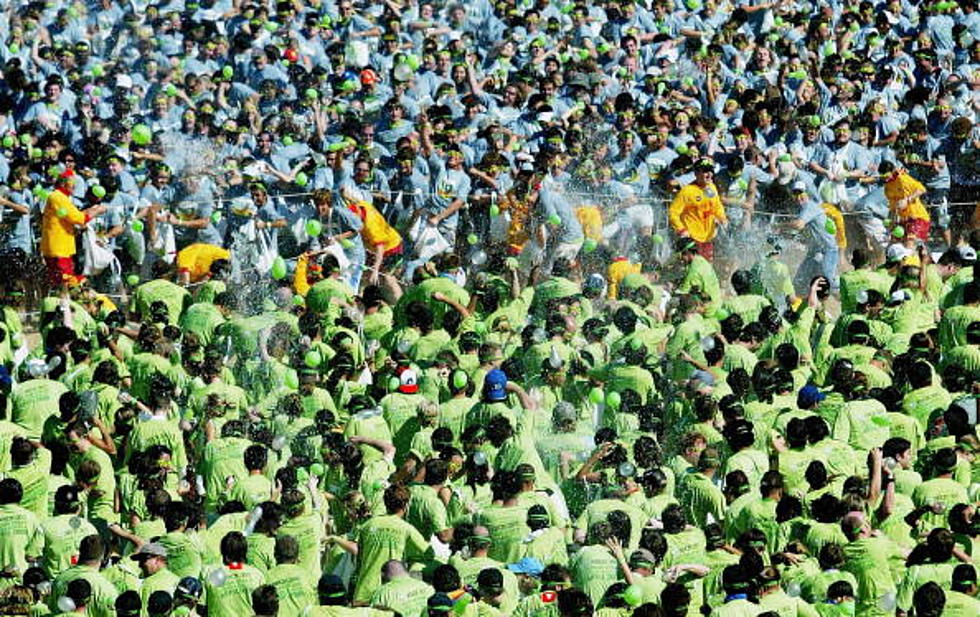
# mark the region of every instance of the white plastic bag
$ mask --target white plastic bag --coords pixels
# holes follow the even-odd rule
[[[345,253],[342,246],[336,242],[330,242],[324,246],[324,251],[328,254],[332,255],[338,260],[340,271],[344,272],[349,268],[351,263],[349,258]]]
[[[410,235],[414,241],[414,251],[418,260],[424,263],[433,257],[449,249],[451,245],[439,231],[436,227],[429,225],[427,221],[424,217],[419,217],[414,225]]]
[[[506,242],[509,228],[511,223],[511,216],[509,212],[505,211],[498,215],[490,218],[489,233],[492,242],[496,244],[501,244]]]
[[[175,261],[176,255],[176,244],[174,231],[172,225],[168,223],[158,223],[155,238],[150,244],[149,248],[155,253],[164,261],[171,265]]]
[[[116,262],[118,267],[117,259],[111,250],[105,246],[99,243],[98,237],[94,228],[90,227],[85,230],[83,237],[83,245],[85,260],[83,271],[84,276],[94,276],[99,274]]]
[[[278,239],[276,234],[272,233],[264,229],[256,232],[256,240],[258,247],[258,254],[255,265],[259,274],[264,274],[270,271],[274,262],[278,256]]]

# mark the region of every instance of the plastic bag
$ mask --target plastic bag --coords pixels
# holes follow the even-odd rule
[[[256,241],[258,245],[258,255],[255,264],[256,269],[260,275],[269,272],[278,255],[278,240],[277,236],[263,229],[256,232]]]
[[[436,255],[448,250],[451,246],[450,244],[436,227],[429,225],[423,216],[418,218],[410,234],[414,241],[414,250],[418,261],[426,262]]]
[[[344,272],[349,268],[351,261],[345,253],[342,246],[336,242],[332,242],[324,246],[324,251],[328,254],[332,255],[338,260],[340,271]]]
[[[172,225],[168,223],[158,223],[156,237],[150,244],[149,248],[167,263],[172,264],[176,257],[176,243],[174,231]]]
[[[99,243],[98,237],[94,228],[90,227],[84,231],[83,240],[83,247],[85,259],[83,274],[86,276],[96,276],[115,263],[116,269],[119,269],[118,260],[110,249]]]

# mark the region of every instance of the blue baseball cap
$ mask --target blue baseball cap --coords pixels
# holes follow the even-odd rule
[[[533,557],[525,557],[515,563],[508,564],[507,569],[516,574],[524,574],[535,577],[539,577],[543,571],[544,567],[541,561]]]
[[[508,381],[505,373],[499,369],[493,369],[486,374],[483,390],[486,400],[493,402],[507,400],[506,386]]]
[[[798,393],[797,400],[797,406],[802,409],[808,408],[822,401],[826,398],[826,394],[820,392],[816,386],[813,383],[805,385]]]

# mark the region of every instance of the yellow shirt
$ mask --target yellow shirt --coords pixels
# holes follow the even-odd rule
[[[618,289],[619,285],[628,274],[639,273],[642,268],[642,264],[633,264],[627,259],[618,259],[609,264],[608,271],[608,298],[615,299],[618,297]]]
[[[575,209],[575,215],[581,226],[585,237],[598,241],[602,241],[602,233],[603,223],[601,211],[597,206],[582,206]]]
[[[229,260],[231,252],[218,246],[202,243],[196,243],[190,245],[178,252],[176,262],[179,270],[185,270],[189,272],[191,282],[198,282],[207,276],[214,261],[221,259]]]
[[[365,202],[355,202],[348,207],[364,222],[361,232],[366,251],[373,253],[378,245],[383,245],[385,255],[396,249],[401,245],[401,238],[398,232],[392,227],[387,222],[372,204]]]
[[[824,202],[822,207],[827,217],[831,219],[835,226],[835,235],[838,247],[843,248],[847,248],[847,240],[844,220],[841,211],[832,204]]]
[[[916,219],[929,221],[930,217],[920,198],[913,199],[905,208],[900,210],[896,207],[899,201],[917,192],[925,192],[925,187],[905,171],[901,171],[896,178],[887,182],[884,187],[885,195],[889,202],[891,214],[898,222]]]
[[[75,227],[88,223],[89,217],[74,206],[70,197],[58,189],[50,193],[46,203],[42,218],[41,231],[41,252],[44,257],[51,257],[62,258],[74,256],[77,252],[75,234]]]
[[[715,226],[716,222],[728,222],[716,186],[711,182],[703,189],[692,183],[682,188],[675,197],[669,208],[669,218],[671,226],[679,233],[685,232],[694,240],[698,242],[710,242],[716,234]]]

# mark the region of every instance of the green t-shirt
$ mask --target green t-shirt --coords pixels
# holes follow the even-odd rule
[[[716,522],[720,523],[724,520],[726,512],[726,501],[723,493],[708,477],[701,473],[692,473],[686,475],[678,487],[678,500],[684,506],[688,516],[688,520],[693,524],[703,528],[709,522]]]
[[[524,540],[524,556],[536,558],[543,564],[550,564],[555,563],[566,566],[569,561],[564,531],[556,527],[548,527],[531,532]]]
[[[19,505],[35,514],[42,521],[47,515],[49,487],[48,481],[51,467],[51,451],[44,448],[36,450],[33,459],[27,465],[16,467],[8,472],[6,476],[19,481],[23,491],[23,495]]]
[[[35,558],[41,556],[43,547],[44,537],[38,518],[31,512],[15,504],[0,505],[0,562],[6,566],[15,568],[18,572],[23,573],[28,567],[28,557]]]
[[[419,531],[423,538],[430,538],[437,533],[449,529],[445,505],[434,487],[422,484],[414,484],[409,487],[410,497],[405,519]]]
[[[620,573],[618,562],[607,547],[598,545],[583,546],[572,558],[571,566],[572,578],[575,587],[585,592],[592,600],[594,605],[598,605],[609,586],[618,581]]]
[[[150,595],[156,591],[164,591],[173,595],[176,588],[181,578],[167,568],[162,568],[153,574],[143,579],[140,592],[144,608],[148,603]]]
[[[206,346],[213,340],[216,331],[226,320],[218,307],[209,303],[200,302],[189,307],[180,318],[180,326],[185,332],[194,333],[200,338],[202,344]]]
[[[264,577],[259,570],[246,564],[220,565],[209,570],[204,577],[204,584],[208,617],[241,617],[254,614],[252,608],[251,593],[257,587],[265,583]],[[215,570],[222,571],[223,575],[214,574]]]
[[[759,598],[759,605],[760,612],[772,611],[776,613],[781,617],[819,617],[815,608],[810,604],[801,598],[797,597],[792,597],[780,589],[764,595]]]
[[[492,542],[489,552],[490,557],[504,563],[514,563],[520,559],[523,540],[530,531],[526,524],[527,509],[519,506],[510,506],[490,505],[474,515],[474,523],[485,526],[489,531]]]
[[[688,293],[695,288],[699,289],[703,296],[707,297],[712,305],[720,300],[721,294],[720,284],[713,266],[703,257],[697,254],[688,266],[683,280],[678,288],[679,293]]]
[[[843,569],[853,574],[859,586],[855,589],[858,614],[885,615],[880,607],[889,603],[888,598],[893,597],[897,590],[891,571],[889,562],[900,550],[889,540],[882,537],[869,537],[859,539],[844,545],[845,563]]]
[[[43,558],[45,571],[52,580],[60,574],[70,568],[77,557],[80,541],[85,537],[97,533],[96,529],[87,519],[75,514],[63,514],[43,520],[41,525],[44,538]]]
[[[278,617],[302,617],[309,607],[317,605],[317,597],[315,589],[317,578],[312,577],[310,571],[297,564],[280,564],[269,570],[266,576],[266,582],[276,587],[279,603],[279,610]]]
[[[117,484],[111,458],[107,453],[95,446],[91,446],[83,453],[74,459],[73,468],[76,472],[83,461],[92,460],[99,464],[100,472],[96,479],[95,488],[88,493],[88,507],[89,519],[98,518],[109,523],[118,521],[118,515],[115,511],[115,494]]]
[[[289,535],[295,538],[299,547],[298,564],[303,567],[313,580],[319,580],[321,571],[320,566],[320,558],[321,542],[324,532],[324,517],[326,513],[318,513],[307,510],[297,516],[286,519],[278,531],[279,536]]]
[[[92,599],[87,607],[87,614],[97,617],[116,617],[114,602],[120,591],[96,568],[85,565],[77,565],[69,568],[61,573],[52,583],[52,592],[48,597],[49,607],[53,610],[58,610],[57,601],[66,591],[68,583],[74,580],[83,579],[90,583],[92,591]]]
[[[149,316],[149,310],[152,304],[157,301],[163,302],[167,307],[169,322],[173,324],[178,324],[185,306],[190,302],[190,293],[182,287],[164,279],[153,279],[142,284],[134,290],[130,306],[130,310],[140,315],[144,319]]]
[[[374,593],[371,599],[371,606],[390,609],[405,617],[422,617],[426,610],[428,600],[434,593],[432,586],[408,576],[402,576],[381,585]]]
[[[69,390],[62,383],[44,378],[39,378],[17,383],[13,387],[10,394],[10,399],[12,407],[12,421],[24,429],[30,439],[40,439],[45,421],[51,416],[59,414],[59,402],[60,396]]]
[[[171,532],[163,534],[158,541],[167,549],[168,555],[167,568],[179,577],[184,577],[188,576],[199,577],[201,572],[205,550],[203,538],[193,531],[185,531],[181,532]]]
[[[356,540],[359,548],[357,578],[353,596],[356,603],[368,603],[375,591],[381,584],[381,567],[387,561],[392,560],[419,559],[431,550],[429,543],[413,526],[398,516],[390,515],[372,517],[358,530]]]

